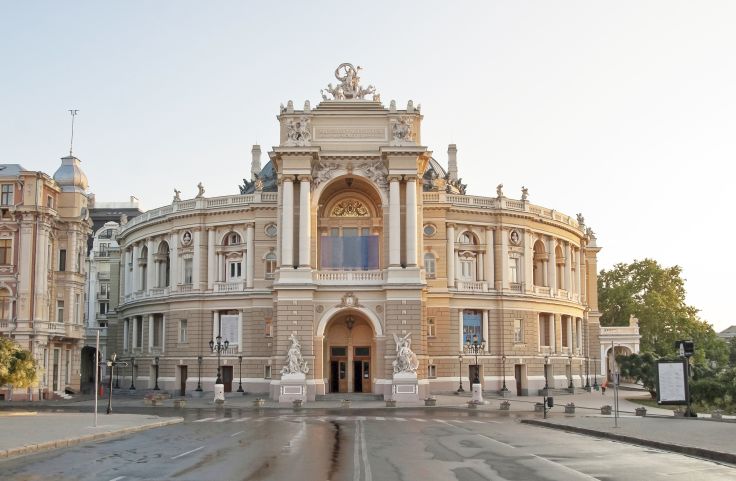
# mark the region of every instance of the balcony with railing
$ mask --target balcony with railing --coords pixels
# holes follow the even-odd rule
[[[456,280],[456,290],[461,292],[480,293],[488,292],[488,282],[484,281]]]
[[[239,292],[244,290],[245,284],[243,281],[228,281],[226,282],[215,282],[213,286],[213,291],[217,293]]]
[[[316,284],[325,285],[352,285],[359,282],[361,286],[384,284],[384,272],[380,270],[320,270],[313,273],[313,280]]]

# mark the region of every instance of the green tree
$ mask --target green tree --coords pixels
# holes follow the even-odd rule
[[[711,325],[698,317],[698,310],[686,303],[685,281],[681,276],[682,270],[679,266],[665,267],[650,258],[628,264],[623,263],[615,265],[611,270],[601,270],[598,280],[599,304],[602,315],[601,324],[605,326],[628,325],[631,314],[639,319],[642,352],[652,352],[661,357],[675,354],[674,342],[680,339],[690,339],[694,341],[696,349],[695,362],[702,363],[713,360],[720,365],[727,362],[728,350],[724,343],[718,339]]]
[[[644,388],[648,390],[652,398],[656,398],[656,368],[657,356],[650,352],[640,353],[642,354],[621,355],[616,357],[616,361],[619,368],[620,373],[623,378],[629,378],[634,380],[634,382],[641,382]]]
[[[731,337],[729,340],[729,365],[732,367],[736,367],[736,335],[735,337]]]
[[[26,387],[31,386],[36,382],[38,373],[38,367],[36,362],[29,351],[23,349],[12,340],[4,337],[0,337],[0,386],[8,384],[18,387]]]

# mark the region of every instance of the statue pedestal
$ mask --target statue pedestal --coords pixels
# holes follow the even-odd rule
[[[279,389],[279,403],[292,403],[296,400],[307,401],[307,392],[306,375],[302,373],[295,373],[293,374],[283,374],[281,378]]]
[[[399,402],[418,402],[419,400],[418,382],[416,373],[397,373],[393,375],[392,390],[390,398],[385,395],[384,399],[392,399]]]
[[[479,383],[475,383],[477,384],[472,384],[472,398],[471,402],[475,403],[476,404],[483,404],[484,402],[482,392],[482,385]]]
[[[215,384],[214,387],[214,402],[216,403],[220,402],[221,403],[225,401],[224,390],[224,384]]]

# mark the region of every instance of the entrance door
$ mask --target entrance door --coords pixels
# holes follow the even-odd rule
[[[366,360],[353,360],[353,367],[354,382],[353,391],[355,392],[371,392],[370,365],[370,361]]]
[[[521,396],[522,394],[522,365],[516,363],[515,368],[515,372],[516,392],[517,396]]]
[[[478,365],[469,365],[469,380],[471,384],[471,385],[475,383],[480,383],[482,384],[480,376],[480,366]]]
[[[60,349],[54,349],[53,354],[53,359],[52,382],[52,391],[59,391],[60,363]]]
[[[232,392],[233,370],[233,366],[223,366],[221,367],[223,386],[224,384],[224,392]]]
[[[186,394],[187,369],[187,368],[186,364],[181,366],[179,366],[180,372],[180,391],[179,395],[181,396],[185,396]]]
[[[330,392],[348,392],[348,387],[347,370],[348,364],[347,351],[347,347],[337,346],[332,346],[330,350],[330,378],[329,382],[330,388]]]

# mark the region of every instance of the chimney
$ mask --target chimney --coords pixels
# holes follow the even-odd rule
[[[256,179],[256,175],[260,173],[262,168],[260,159],[261,157],[261,150],[260,145],[254,144],[252,148],[251,179],[252,182]]]
[[[456,144],[448,144],[448,169],[449,179],[454,181],[458,179],[457,156],[457,149]]]

